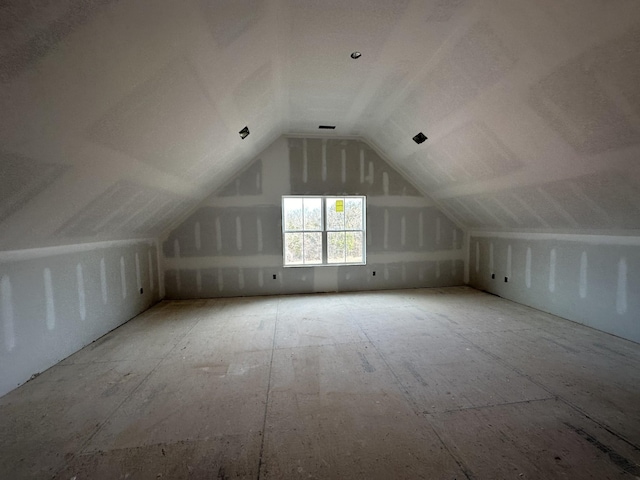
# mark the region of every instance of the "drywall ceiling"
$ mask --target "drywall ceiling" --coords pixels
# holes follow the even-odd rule
[[[376,147],[455,220],[467,228],[569,231],[638,234],[640,225],[640,3],[635,0],[393,0],[135,0],[13,0],[0,3],[0,250],[160,234],[283,133],[318,134],[318,124],[337,125],[331,136],[360,136]],[[419,146],[410,139],[421,130],[430,138]],[[237,132],[247,124],[252,134],[242,141]],[[355,49],[363,53],[359,60],[349,58]]]

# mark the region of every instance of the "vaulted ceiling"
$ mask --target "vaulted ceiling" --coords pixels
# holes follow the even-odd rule
[[[635,0],[153,0],[13,0],[0,3],[0,250],[162,234],[281,134],[319,134],[318,124],[337,125],[327,136],[362,136],[464,228],[640,234],[640,3]],[[429,139],[419,146],[411,138],[421,130]],[[248,124],[251,135],[242,141],[237,132]],[[356,61],[349,56],[354,50],[363,53]]]

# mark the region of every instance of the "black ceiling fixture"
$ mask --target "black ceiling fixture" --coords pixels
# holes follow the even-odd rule
[[[352,59],[356,59],[360,58],[362,54],[358,51],[355,51],[350,55]]]
[[[337,127],[334,125],[319,125],[319,127],[317,128],[322,129],[333,130]]]
[[[245,139],[250,133],[248,126],[245,126],[239,133],[241,139]]]
[[[420,144],[424,142],[428,138],[421,132],[420,132],[412,138],[418,144]]]

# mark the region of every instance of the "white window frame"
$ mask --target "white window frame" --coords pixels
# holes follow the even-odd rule
[[[281,201],[281,212],[283,255],[283,265],[285,268],[312,267],[322,267],[358,265],[366,265],[367,256],[366,247],[367,240],[366,233],[366,223],[367,218],[366,209],[367,207],[366,196],[358,195],[283,195]],[[321,230],[286,230],[284,205],[287,198],[304,199],[321,199]],[[285,233],[310,233],[322,232],[322,263],[296,264],[286,264],[286,254],[285,250],[286,246]],[[357,198],[362,199],[362,229],[327,229],[326,220],[326,207],[328,199],[344,199],[345,201],[350,198]],[[333,232],[357,232],[362,234],[362,238],[363,262],[352,262],[328,263],[327,234]]]

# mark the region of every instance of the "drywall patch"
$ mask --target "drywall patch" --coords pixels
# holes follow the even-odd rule
[[[253,162],[242,172],[223,187],[220,190],[216,195],[222,197],[237,196],[254,196],[263,194],[261,177],[262,179],[263,164],[261,159],[258,159]]]
[[[6,152],[0,152],[0,188],[0,222],[20,209],[37,196],[69,169],[68,166],[52,164],[38,161],[27,157]]]
[[[51,331],[55,329],[56,319],[55,308],[54,295],[51,271],[49,268],[45,268],[43,274],[45,292],[46,306],[46,325],[48,330]]]
[[[196,222],[194,226],[194,234],[195,246],[196,250],[200,251],[201,249],[201,231],[200,222]]]
[[[236,216],[235,220],[236,234],[236,247],[238,251],[242,251],[242,225],[241,220],[239,216]]]
[[[76,277],[78,296],[78,307],[81,320],[84,321],[86,320],[86,307],[85,290],[82,264],[78,263],[76,266]]]
[[[323,138],[322,143],[322,147],[321,162],[322,160],[321,169],[321,173],[322,181],[326,183],[327,177],[327,140]]]
[[[626,314],[627,310],[627,262],[625,257],[622,257],[618,263],[618,274],[616,294],[616,309],[617,313],[621,315]]]
[[[154,278],[153,259],[151,250],[148,250],[148,262],[149,274],[150,292],[153,292],[155,286],[154,283]]]
[[[108,290],[106,274],[106,265],[104,257],[100,261],[100,275],[101,289],[102,301],[105,306],[108,302]]]
[[[308,153],[308,143],[307,139],[303,139],[303,153],[302,176],[302,181],[305,185],[308,181],[308,168],[309,164]]]
[[[494,246],[493,242],[490,242],[489,249],[489,269],[491,274],[495,273],[494,268]]]
[[[556,249],[552,248],[550,252],[549,271],[548,288],[551,293],[555,292],[556,278],[556,270],[557,256]]]
[[[142,288],[141,276],[140,263],[139,256],[137,252],[135,254],[135,265],[136,283],[137,291],[140,291]]]
[[[263,249],[263,245],[262,226],[262,222],[261,218],[257,218],[256,222],[257,232],[257,248],[258,252],[262,253]]]
[[[121,287],[121,291],[122,297],[124,300],[127,296],[127,288],[126,273],[124,257],[122,255],[120,258],[120,267]]]
[[[532,252],[531,247],[527,247],[526,253],[525,268],[525,284],[527,288],[531,288],[531,279],[532,257]]]
[[[219,253],[220,252],[222,248],[222,234],[220,218],[219,216],[216,216],[215,221],[216,244],[216,249]]]
[[[2,316],[4,343],[5,349],[10,352],[15,348],[16,344],[12,293],[12,288],[9,276],[5,275],[0,280],[0,297],[1,307],[0,311]]]
[[[389,249],[388,248],[389,228],[389,214],[388,209],[384,209],[384,236],[383,245],[385,250]]]
[[[579,294],[580,298],[584,299],[587,297],[588,281],[588,259],[587,252],[583,251],[580,258],[579,283]]]
[[[289,162],[291,195],[309,194],[352,194],[376,196],[389,195],[421,197],[421,193],[414,187],[396,170],[379,156],[376,152],[363,142],[356,140],[289,138]]]

